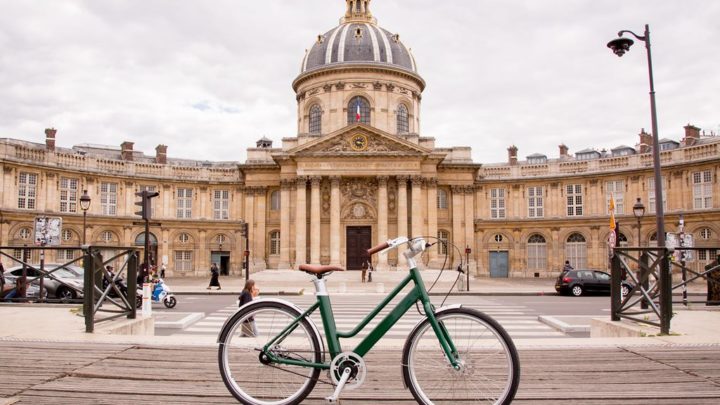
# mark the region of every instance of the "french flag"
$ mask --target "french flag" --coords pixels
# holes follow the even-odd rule
[[[356,122],[360,122],[361,120],[361,116],[360,105],[361,104],[357,103],[356,114]]]

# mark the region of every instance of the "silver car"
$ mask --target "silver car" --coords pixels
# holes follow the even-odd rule
[[[55,298],[63,300],[75,299],[83,296],[84,276],[84,269],[78,266],[47,263],[44,266],[45,274],[43,278],[43,287],[47,292],[48,298]],[[39,265],[32,265],[33,267],[26,267],[26,274],[31,286],[39,286],[40,282],[40,276]],[[22,265],[17,265],[5,271],[5,278],[7,283],[14,285],[16,279],[22,276],[23,269]],[[46,274],[51,271],[50,275]]]

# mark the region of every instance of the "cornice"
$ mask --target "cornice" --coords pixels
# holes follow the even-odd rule
[[[326,66],[302,73],[293,81],[292,85],[293,91],[297,92],[302,83],[308,80],[319,77],[340,73],[353,72],[386,73],[401,77],[416,82],[422,92],[426,85],[424,79],[416,73],[404,69],[383,65],[378,65],[363,63],[356,63],[347,62],[334,66]]]

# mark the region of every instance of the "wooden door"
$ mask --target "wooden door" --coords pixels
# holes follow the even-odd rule
[[[371,247],[371,226],[354,226],[346,228],[346,268],[349,270],[361,270],[363,264],[367,259],[366,251]]]

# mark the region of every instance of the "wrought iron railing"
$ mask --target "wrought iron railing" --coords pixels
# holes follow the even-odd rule
[[[679,291],[682,298],[674,303],[704,303],[708,305],[720,305],[720,296],[711,292],[720,290],[720,264],[717,259],[699,272],[687,266],[685,262],[673,260],[673,251],[669,249],[652,248],[618,247],[613,250],[611,261],[611,321],[626,319],[659,327],[661,334],[669,334],[674,292]],[[687,286],[699,279],[706,280],[708,287],[707,300],[688,300]],[[624,280],[633,287],[626,296],[622,296],[622,284]],[[683,247],[683,251],[696,251],[719,248],[695,248]],[[681,281],[673,284],[672,277],[674,271]]]
[[[93,333],[95,323],[106,321],[124,316],[131,319],[136,318],[137,298],[137,278],[139,247],[93,246],[74,247],[34,246],[30,247],[0,246],[0,256],[7,258],[6,262],[16,263],[18,266],[9,266],[5,274],[6,287],[0,299],[9,302],[43,302],[82,303],[85,320],[86,332]],[[62,263],[46,264],[44,258],[47,250],[58,250],[79,252],[78,257]],[[83,270],[83,281],[81,286],[69,282],[58,276],[60,270],[71,266],[81,266]],[[72,298],[64,298],[48,297],[45,286],[50,279],[72,292]],[[17,271],[18,277],[9,273],[19,266],[22,271]],[[39,263],[32,263],[30,257],[39,257]],[[117,271],[111,271],[106,267],[110,265],[116,267]],[[127,284],[121,283],[124,275]],[[15,256],[19,249],[21,258]]]

